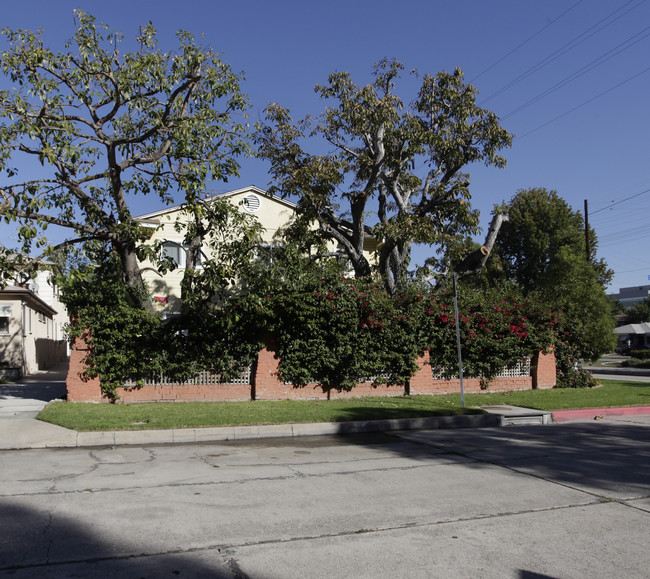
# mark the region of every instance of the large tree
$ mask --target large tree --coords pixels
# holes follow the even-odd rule
[[[374,83],[363,86],[355,85],[347,72],[330,74],[328,85],[314,87],[317,93],[331,104],[319,117],[294,122],[286,108],[274,103],[266,109],[267,120],[258,133],[259,154],[270,161],[276,188],[282,195],[293,195],[299,197],[299,211],[304,219],[317,221],[322,231],[342,247],[359,277],[371,274],[371,266],[363,252],[365,236],[370,235],[381,241],[378,269],[389,292],[393,294],[404,280],[413,243],[429,244],[441,249],[456,236],[477,233],[478,213],[470,208],[469,176],[461,170],[475,161],[503,168],[506,160],[497,153],[511,144],[511,135],[500,126],[496,115],[475,105],[477,90],[464,82],[462,71],[424,76],[418,93],[411,104],[405,105],[394,89],[404,65],[394,60],[383,60],[374,67]],[[308,142],[316,150],[326,153],[308,152],[303,147]]]
[[[574,211],[557,192],[539,188],[518,191],[510,201],[497,208],[496,212],[506,212],[510,218],[504,225],[496,242],[506,277],[520,286],[527,295],[538,297],[552,308],[563,312],[566,323],[562,340],[571,347],[576,357],[591,360],[612,349],[614,344],[614,321],[604,288],[613,274],[603,259],[596,259],[597,243],[596,231],[590,230],[590,255],[587,259],[584,219],[578,211]]]
[[[178,50],[166,53],[158,47],[156,30],[151,23],[141,28],[134,51],[121,51],[122,35],[99,23],[89,13],[74,11],[76,31],[61,53],[45,47],[41,35],[27,30],[3,30],[11,46],[0,54],[2,69],[15,85],[11,90],[0,91],[0,170],[0,214],[6,222],[16,221],[22,253],[27,253],[40,246],[46,255],[54,250],[42,234],[48,226],[60,226],[70,233],[60,248],[93,240],[107,245],[119,256],[123,280],[134,294],[143,288],[136,251],[147,235],[135,220],[129,205],[134,195],[152,195],[151,203],[171,204],[173,194],[182,190],[189,210],[196,207],[207,180],[224,179],[238,171],[235,156],[245,151],[244,124],[238,114],[247,107],[247,100],[240,90],[240,78],[212,49],[202,46],[190,33],[178,31]]]

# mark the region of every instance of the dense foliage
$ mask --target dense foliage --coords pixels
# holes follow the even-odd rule
[[[602,259],[596,259],[597,240],[594,230],[590,234],[590,256],[587,260],[583,216],[573,209],[555,192],[539,188],[520,191],[509,201],[496,210],[507,212],[510,220],[505,223],[497,240],[498,251],[504,277],[523,289],[524,294],[546,304],[548,308],[561,313],[563,322],[557,333],[558,386],[576,387],[593,385],[593,379],[578,367],[581,360],[593,361],[602,354],[613,350],[615,343],[614,327],[615,323],[611,306],[605,294],[605,286],[612,274]]]
[[[311,260],[291,250],[278,249],[273,263],[257,276],[246,299],[250,312],[264,320],[264,331],[273,335],[280,360],[281,379],[294,384],[320,383],[324,389],[349,389],[363,378],[378,383],[407,384],[415,369],[415,358],[429,348],[431,365],[449,376],[457,373],[458,366],[452,292],[438,292],[429,286],[410,285],[407,291],[392,296],[373,279],[345,275],[338,262],[331,260]],[[459,295],[459,319],[466,375],[484,378],[486,384],[503,369],[551,346],[558,319],[554,314],[516,293],[499,290],[468,290]]]
[[[116,388],[130,381],[140,385],[143,380],[161,376],[180,381],[205,371],[221,374],[225,378],[236,376],[253,361],[262,344],[256,339],[256,328],[230,308],[207,305],[199,309],[187,310],[180,316],[164,321],[156,314],[140,306],[121,278],[119,262],[114,256],[106,259],[101,267],[81,267],[58,280],[62,290],[62,298],[71,315],[70,337],[82,336],[90,347],[86,360],[88,377],[100,377],[102,392],[112,399],[116,399]]]
[[[632,306],[626,310],[624,310],[625,316],[624,320],[626,324],[650,322],[650,298],[647,298],[639,303]]]
[[[11,80],[13,89],[0,92],[0,216],[7,222],[16,222],[20,247],[15,252],[28,255],[36,248],[48,257],[56,247],[65,248],[98,239],[111,246],[120,259],[121,275],[133,295],[142,295],[143,288],[136,252],[146,236],[129,208],[134,195],[151,195],[154,203],[171,204],[174,193],[183,192],[187,206],[196,206],[210,180],[225,180],[238,171],[237,156],[248,149],[244,126],[237,114],[247,108],[247,99],[240,91],[240,77],[210,49],[200,44],[190,33],[178,31],[176,52],[163,52],[158,46],[157,32],[151,24],[141,27],[135,52],[122,51],[122,35],[97,22],[91,14],[75,10],[76,31],[61,53],[44,46],[41,33],[22,30],[2,30],[11,47],[0,54],[0,68]],[[66,240],[54,247],[44,235],[46,227],[64,232]],[[0,270],[13,264],[12,254],[0,249]],[[20,267],[38,264],[37,258]]]
[[[476,105],[476,88],[466,83],[460,70],[423,75],[418,94],[407,104],[398,94],[396,87],[404,66],[398,61],[384,59],[375,65],[373,82],[364,86],[356,85],[347,72],[331,73],[327,85],[317,85],[314,90],[329,104],[322,114],[295,123],[288,109],[275,103],[266,108],[267,121],[256,135],[260,156],[270,161],[275,184],[271,191],[299,198],[299,214],[304,220],[317,223],[323,232],[343,249],[359,278],[371,275],[374,266],[364,253],[364,241],[368,235],[382,241],[377,251],[376,271],[389,294],[404,290],[412,244],[419,243],[430,245],[435,253],[457,236],[478,233],[478,213],[470,207],[469,175],[462,171],[471,163],[482,162],[489,166],[504,167],[505,159],[498,153],[511,144],[511,135],[500,125],[495,114]],[[309,152],[308,147],[313,151],[327,150],[324,154]]]

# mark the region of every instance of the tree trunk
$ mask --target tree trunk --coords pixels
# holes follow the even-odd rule
[[[355,272],[355,276],[360,278],[363,277],[367,277],[371,276],[371,269],[367,259],[363,255],[359,258],[351,259],[353,268]]]
[[[134,303],[147,310],[153,311],[153,306],[147,295],[141,274],[139,262],[134,247],[127,245],[122,245],[117,247],[121,262],[123,281],[130,291]]]

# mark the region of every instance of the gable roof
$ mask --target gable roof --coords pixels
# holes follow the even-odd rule
[[[614,332],[618,334],[635,334],[637,335],[650,334],[650,322],[644,322],[637,324],[630,324],[616,328]]]
[[[209,202],[216,199],[225,199],[245,193],[253,193],[264,197],[292,209],[298,207],[295,203],[270,194],[266,191],[253,185],[228,192],[206,197],[205,201]],[[168,207],[157,211],[141,215],[134,217],[138,221],[146,221],[153,220],[163,215],[180,210],[184,207],[184,204]]]

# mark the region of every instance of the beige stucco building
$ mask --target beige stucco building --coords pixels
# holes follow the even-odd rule
[[[3,374],[13,378],[46,369],[58,362],[66,360],[68,353],[67,342],[64,330],[67,319],[65,308],[58,300],[57,289],[49,283],[49,272],[43,272],[40,276],[25,287],[9,286],[0,291],[0,368]]]
[[[156,309],[165,315],[180,312],[181,282],[185,271],[186,249],[183,245],[184,238],[183,223],[187,223],[189,217],[181,205],[142,215],[137,218],[143,226],[152,228],[153,232],[148,243],[160,241],[164,244],[163,250],[177,262],[178,268],[161,275],[151,263],[146,261],[142,262],[142,274]],[[269,194],[256,186],[250,186],[209,198],[205,201],[219,198],[227,201],[257,219],[263,229],[262,242],[271,245],[278,230],[287,225],[294,216],[296,209],[296,203]],[[366,252],[371,260],[377,244],[374,239],[368,238],[366,242]],[[215,258],[204,248],[204,259]]]

